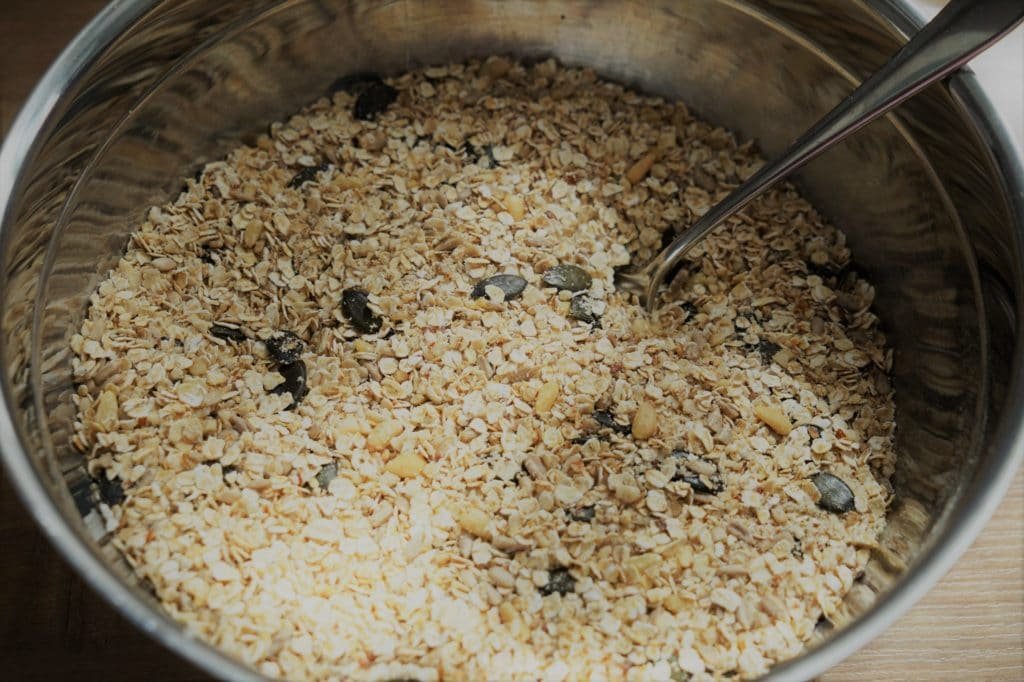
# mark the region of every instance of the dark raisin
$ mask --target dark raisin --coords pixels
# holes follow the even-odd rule
[[[500,165],[493,155],[493,145],[488,144],[478,148],[474,146],[471,142],[467,141],[463,144],[462,150],[471,162],[484,168],[494,168]]]
[[[557,592],[561,596],[575,591],[575,586],[576,580],[570,573],[567,568],[560,567],[549,571],[549,581],[543,586],[539,588],[540,593],[546,596]]]
[[[100,499],[109,506],[114,506],[122,503],[125,498],[122,481],[117,475],[110,479],[105,473],[101,473],[99,477],[96,481],[99,491]]]
[[[246,334],[239,328],[216,323],[210,326],[209,333],[214,337],[233,342],[240,342],[247,339]]]
[[[706,459],[684,450],[675,450],[670,455],[677,459],[677,471],[672,480],[676,481],[681,480],[689,485],[695,494],[716,495],[724,490],[724,485],[717,466]],[[709,465],[714,466],[715,472],[710,474],[705,472]]]
[[[527,285],[527,281],[523,278],[516,275],[508,274],[498,274],[484,279],[477,282],[470,294],[471,298],[480,298],[486,296],[486,287],[491,286],[495,286],[503,291],[506,300],[511,300],[519,297],[525,289]]]
[[[687,315],[686,319],[687,321],[692,319],[696,316],[698,312],[698,308],[693,302],[686,301],[679,304],[680,309]]]
[[[590,433],[586,434],[582,434],[572,439],[571,443],[578,445],[583,445],[591,440],[595,439],[599,440],[603,440],[600,434],[594,433]]]
[[[277,371],[284,377],[284,381],[271,390],[271,394],[281,394],[290,393],[292,397],[292,402],[287,409],[294,409],[308,392],[306,367],[304,361],[300,360],[293,363],[280,366]]]
[[[382,318],[373,312],[369,305],[369,293],[360,288],[350,288],[343,291],[341,306],[343,315],[358,332],[366,334],[376,334],[382,326]]]
[[[290,188],[296,189],[301,187],[304,183],[309,182],[316,181],[318,173],[329,170],[330,164],[324,163],[317,166],[309,167],[305,167],[293,176],[287,185]]]
[[[587,505],[574,508],[568,512],[572,520],[582,522],[590,522],[595,518],[596,512],[595,505]]]
[[[855,499],[852,491],[846,483],[832,474],[825,472],[820,472],[812,475],[811,480],[820,493],[819,507],[832,513],[841,514],[851,511],[855,508]]]
[[[673,227],[668,227],[661,233],[660,246],[661,250],[667,249],[678,235]]]
[[[358,120],[371,120],[375,118],[396,100],[398,94],[397,90],[382,82],[377,82],[368,85],[357,97],[353,110],[353,116]]]
[[[199,256],[200,261],[207,264],[213,265],[217,262],[214,256],[214,250],[208,244],[204,244],[200,249]]]
[[[343,91],[348,93],[357,94],[361,92],[371,85],[379,84],[383,82],[379,75],[369,72],[358,72],[337,78],[328,88],[328,93],[332,94],[336,92]]]
[[[767,365],[771,364],[775,355],[782,349],[779,344],[761,339],[758,343],[747,345],[748,350],[756,350],[760,356],[763,364]]]
[[[624,424],[617,422],[614,416],[610,411],[604,410],[596,410],[592,415],[593,418],[601,427],[610,429],[619,434],[626,435],[631,433],[631,426],[628,424]]]
[[[266,348],[274,361],[282,365],[290,364],[299,360],[305,349],[305,344],[298,336],[291,332],[282,330],[277,332],[265,341]]]
[[[321,490],[326,491],[328,488],[330,483],[337,477],[338,471],[338,466],[336,462],[331,462],[322,467],[315,477]]]

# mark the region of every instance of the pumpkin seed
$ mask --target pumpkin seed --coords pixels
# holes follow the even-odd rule
[[[315,477],[321,490],[325,491],[328,490],[329,485],[334,478],[336,478],[338,473],[338,466],[336,462],[331,462],[322,467]]]
[[[593,302],[587,295],[577,295],[571,299],[569,312],[571,317],[580,321],[590,324],[595,328],[601,328],[600,316],[593,312]]]
[[[555,593],[562,595],[575,591],[575,586],[576,580],[565,567],[560,567],[549,571],[549,582],[539,588],[540,593],[546,596]]]
[[[119,477],[108,478],[105,473],[101,473],[99,477],[96,481],[98,488],[101,500],[109,506],[114,506],[122,503],[125,498],[122,481]]]
[[[596,410],[592,415],[593,419],[602,427],[610,429],[619,434],[625,435],[631,433],[631,425],[618,423],[615,418],[612,412],[604,410]]]
[[[342,298],[342,312],[344,316],[357,331],[366,334],[376,334],[382,326],[382,318],[374,313],[369,306],[368,294],[365,290],[358,288],[350,288],[343,291]]]
[[[695,494],[716,495],[724,490],[724,484],[721,478],[717,465],[706,459],[685,450],[676,450],[671,453],[671,457],[676,457],[681,468],[673,477],[673,481],[681,480],[689,485]]]
[[[308,392],[307,383],[307,373],[305,364],[301,359],[296,362],[280,366],[277,371],[284,377],[284,381],[269,392],[273,394],[279,394],[290,393],[293,401],[287,409],[292,410],[298,405]]]
[[[591,286],[592,278],[586,271],[576,265],[568,264],[559,264],[547,270],[541,277],[545,285],[561,290],[567,290],[573,292],[586,290]]]
[[[506,300],[511,300],[519,297],[525,289],[527,285],[527,281],[523,278],[519,276],[511,274],[499,274],[484,279],[477,282],[470,294],[471,298],[480,298],[486,296],[486,288],[489,286],[495,286],[503,291]]]
[[[595,518],[596,512],[595,505],[587,505],[574,508],[568,512],[572,520],[582,522],[590,522]]]
[[[283,330],[277,332],[271,337],[266,340],[265,344],[269,353],[274,360],[281,365],[285,365],[293,363],[299,360],[305,349],[305,343],[296,335],[292,332]]]
[[[288,187],[294,189],[300,188],[304,183],[309,182],[316,181],[318,173],[329,170],[330,164],[324,163],[317,166],[309,167],[304,168],[294,175],[288,183]]]
[[[214,337],[233,342],[240,342],[247,339],[246,334],[239,328],[216,323],[210,326],[209,333]]]
[[[841,514],[851,511],[855,508],[855,499],[853,493],[847,484],[839,478],[827,472],[818,472],[811,477],[812,482],[821,494],[818,503],[819,507],[832,513]]]
[[[397,98],[398,91],[383,82],[376,82],[368,85],[357,97],[353,110],[353,116],[358,120],[373,120],[380,113],[387,109]]]

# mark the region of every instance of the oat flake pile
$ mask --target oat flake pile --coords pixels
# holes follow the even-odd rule
[[[760,163],[750,145],[689,115],[684,105],[643,96],[550,61],[529,67],[495,60],[429,69],[387,80],[346,79],[338,91],[204,170],[173,203],[152,209],[96,295],[73,345],[78,392],[75,446],[84,451],[109,503],[101,507],[116,543],[172,616],[196,634],[271,676],[293,679],[696,679],[755,676],[800,650],[821,615],[831,615],[856,578],[884,522],[893,463],[893,403],[886,372],[892,359],[870,310],[874,290],[851,269],[845,239],[788,186],[770,192],[691,254],[655,319],[614,288],[614,268],[652,257],[666,229],[689,224]]]

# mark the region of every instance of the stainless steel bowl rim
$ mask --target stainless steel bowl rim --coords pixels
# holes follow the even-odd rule
[[[985,494],[971,495],[962,511],[908,571],[896,588],[880,598],[871,610],[822,645],[789,662],[775,667],[765,680],[804,680],[816,677],[869,642],[901,616],[945,574],[973,542],[1000,503],[1024,457],[1024,421],[1018,417],[1024,403],[1024,344],[1021,333],[1024,305],[1020,303],[1016,312],[1017,340],[1012,377],[1006,401],[1008,409],[990,447],[1010,454],[973,482]],[[50,541],[98,593],[149,636],[214,676],[225,679],[260,679],[251,670],[187,633],[126,589],[93,550],[65,524],[61,513],[40,482],[18,436],[9,409],[11,398],[5,386],[0,412],[0,455],[20,498]],[[0,150],[0,234],[14,218],[12,200],[24,179],[18,173],[36,152],[36,139],[70,84],[90,65],[108,43],[129,28],[156,4],[156,0],[126,0],[109,4],[74,38],[44,75],[20,111]],[[960,104],[983,139],[1011,199],[1010,213],[1016,225],[1024,228],[1024,166],[1005,125],[968,68],[949,79],[949,91]],[[869,0],[870,6],[906,36],[924,24],[921,15],[902,0]],[[1024,264],[1024,252],[1016,254],[1016,261]]]

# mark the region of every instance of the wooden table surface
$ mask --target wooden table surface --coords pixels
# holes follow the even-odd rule
[[[1021,471],[997,513],[975,543],[950,572],[920,603],[875,641],[823,677],[828,682],[879,680],[1024,680],[1024,475]],[[0,529],[4,550],[0,565],[0,663],[19,680],[73,679],[79,682],[95,680],[197,680],[205,678],[136,631],[80,580],[43,538],[25,512],[0,470]],[[103,4],[102,0],[0,0],[0,131],[7,130],[23,98],[58,52]]]

